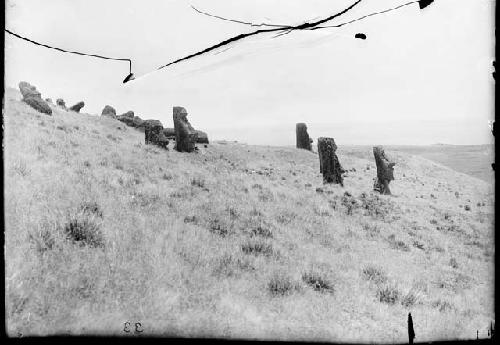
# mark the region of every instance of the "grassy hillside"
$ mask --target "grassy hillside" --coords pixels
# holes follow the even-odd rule
[[[322,184],[317,154],[291,148],[250,146],[234,143],[213,143],[193,155],[144,145],[144,134],[108,118],[66,112],[54,107],[53,117],[38,113],[20,101],[18,93],[7,89],[4,109],[6,310],[8,334],[124,334],[124,322],[141,323],[144,334],[294,340],[407,342],[406,317],[411,310],[417,341],[457,338],[476,338],[476,328],[486,336],[486,328],[494,317],[494,280],[493,192],[492,185],[416,156],[388,151],[397,163],[391,189],[395,196],[380,196],[371,192],[376,171],[370,148],[364,152],[339,148],[339,160],[348,171],[344,187]]]

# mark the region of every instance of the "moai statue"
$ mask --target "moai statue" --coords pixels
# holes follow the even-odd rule
[[[73,111],[79,113],[80,111],[84,106],[84,102],[82,101],[74,105],[69,108],[70,111]]]
[[[32,108],[39,112],[44,113],[48,115],[52,115],[52,110],[46,101],[41,98],[41,92],[37,91],[36,87],[32,85],[27,82],[21,81],[19,84],[19,88],[21,93],[23,97],[22,101],[29,105]]]
[[[65,101],[62,99],[60,98],[56,100],[56,104],[60,107],[66,110],[67,109],[66,106]]]
[[[187,119],[187,112],[185,108],[178,106],[173,106],[173,115],[175,134],[175,149],[180,152],[192,152],[196,149],[195,145],[198,139],[198,134],[194,128],[191,125]]]
[[[396,163],[390,161],[385,155],[384,149],[380,146],[375,146],[377,147],[373,147],[373,151],[377,168],[377,177],[374,184],[374,190],[379,192],[385,195],[391,195],[391,190],[390,192],[389,185],[390,181],[394,180],[394,166]]]
[[[309,136],[307,132],[307,127],[305,123],[297,123],[296,126],[296,147],[301,149],[305,149],[311,151],[311,145],[312,141]]]
[[[333,138],[320,137],[318,140],[318,151],[320,163],[320,171],[323,175],[323,179],[324,183],[332,183],[339,184],[343,187],[343,179],[342,175],[345,171],[339,162],[338,158],[336,154],[337,146]]]

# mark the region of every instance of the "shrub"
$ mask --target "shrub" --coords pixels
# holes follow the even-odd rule
[[[268,289],[272,296],[282,296],[289,295],[295,291],[300,290],[300,285],[292,279],[293,278],[284,272],[278,271],[279,272],[274,272],[270,279],[268,283]]]
[[[312,287],[315,291],[333,293],[334,291],[334,287],[332,282],[326,278],[322,276],[319,272],[311,271],[309,272],[305,272],[302,276],[302,280],[308,285]]]
[[[388,278],[386,274],[383,270],[382,268],[376,266],[370,265],[368,265],[363,269],[362,274],[363,272],[363,277],[367,280],[375,283],[376,284],[382,284],[386,282],[387,282]]]

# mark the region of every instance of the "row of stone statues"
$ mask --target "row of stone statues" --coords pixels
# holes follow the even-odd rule
[[[343,185],[343,175],[346,171],[342,167],[336,154],[337,146],[333,138],[323,137],[319,137],[317,148],[320,165],[320,172],[323,176],[324,183],[331,183]],[[391,194],[389,186],[390,181],[394,180],[394,174],[393,174],[395,163],[390,161],[385,154],[384,149],[380,146],[374,146],[373,151],[377,168],[377,175],[374,184],[374,190],[382,194],[389,195]],[[311,143],[314,141],[309,137],[307,131],[307,126],[303,123],[297,123],[296,128],[296,147],[302,149],[312,151]]]
[[[169,139],[176,142],[175,149],[180,152],[194,152],[197,148],[195,143],[209,144],[208,136],[205,132],[194,129],[187,119],[187,112],[185,108],[177,106],[173,107],[173,114],[174,128],[164,128],[160,121],[156,120],[143,120],[139,117],[135,115],[133,111],[129,111],[121,115],[117,115],[115,110],[111,105],[106,105],[102,111],[101,116],[108,117],[123,122],[128,126],[136,128],[145,132],[145,143],[148,145],[156,145],[167,149]],[[22,101],[38,111],[52,116],[52,108],[48,105],[52,103],[51,98],[42,99],[41,94],[34,86],[22,80],[19,84],[20,91],[23,97]],[[56,105],[64,110],[68,110],[79,113],[85,105],[83,101],[77,103],[69,108],[67,108],[64,100],[60,98],[56,100]]]
[[[23,96],[22,101],[24,102],[34,109],[40,112],[48,115],[52,115],[52,108],[48,105],[52,103],[52,99],[48,98],[42,99],[41,94],[36,88],[35,86],[22,80],[19,84],[19,88],[22,95]],[[56,105],[61,108],[67,111],[71,111],[79,113],[85,104],[82,100],[69,108],[67,108],[65,103],[63,99],[60,98],[56,100]]]
[[[192,152],[197,150],[196,143],[209,144],[208,136],[205,132],[194,129],[187,119],[187,112],[185,108],[177,106],[173,107],[173,116],[174,128],[164,128],[159,120],[144,120],[135,115],[133,111],[129,111],[121,115],[116,115],[116,111],[112,106],[106,105],[103,110],[101,116],[109,117],[120,121],[131,127],[144,131],[145,135],[145,145],[155,145],[163,148],[168,149],[169,140],[175,140],[175,149],[180,152]]]
[[[166,148],[170,139],[175,140],[175,149],[180,152],[192,152],[197,150],[196,143],[201,143],[208,144],[209,142],[206,133],[194,129],[187,118],[188,113],[184,107],[174,106],[173,109],[173,116],[174,128],[164,128],[159,121],[151,124],[145,127],[145,143],[160,146]]]

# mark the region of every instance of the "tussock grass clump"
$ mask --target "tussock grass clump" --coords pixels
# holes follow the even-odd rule
[[[71,128],[69,128],[65,125],[58,125],[56,128],[56,129],[64,131],[66,133],[70,133],[72,132]]]
[[[133,194],[132,199],[132,205],[137,206],[144,207],[153,206],[157,204],[161,199],[159,195],[154,193],[142,192],[137,192]]]
[[[93,201],[89,201],[91,202],[83,202],[80,206],[80,210],[84,212],[85,213],[93,214],[94,215],[101,218],[103,217],[103,215],[102,211],[97,203]]]
[[[362,271],[364,279],[365,279],[372,282],[376,284],[381,284],[386,283],[388,279],[387,275],[381,267],[374,266],[372,265],[367,265]]]
[[[350,193],[346,192],[345,192],[340,201],[342,206],[346,209],[347,216],[348,215],[352,215],[354,210],[355,210],[360,207],[360,205],[356,198],[351,195]]]
[[[191,186],[198,187],[204,189],[206,189],[205,184],[205,180],[201,178],[196,177],[191,179]]]
[[[64,227],[64,231],[69,239],[82,245],[86,245],[90,247],[104,247],[104,237],[100,225],[95,216],[89,214],[88,212],[81,211],[69,216],[67,221]]]
[[[213,269],[213,274],[219,276],[235,277],[239,276],[242,271],[252,271],[256,269],[247,258],[244,258],[227,253],[217,259]]]
[[[270,256],[274,253],[272,245],[262,240],[255,239],[251,239],[241,245],[241,249],[245,254],[258,255]]]
[[[415,240],[414,242],[413,240],[413,246],[419,249],[424,250],[424,244],[423,244],[420,242]]]
[[[292,211],[286,210],[277,215],[276,217],[276,221],[281,224],[285,224],[285,225],[290,223],[297,218],[298,214]]]
[[[393,202],[388,199],[383,198],[378,195],[370,193],[371,194],[361,193],[359,198],[360,204],[360,208],[364,210],[364,215],[365,215],[384,220],[394,220],[399,219],[399,216],[394,216],[395,214],[399,214],[399,212],[394,212],[399,210],[399,207]]]
[[[302,273],[302,280],[308,285],[314,289],[315,291],[320,292],[334,293],[334,285],[332,281],[325,277],[322,273],[315,271],[311,271]]]
[[[54,228],[51,232],[51,225],[47,223],[41,223],[35,231],[30,231],[28,235],[29,241],[35,243],[35,248],[37,252],[42,254],[47,251],[53,249],[55,246],[56,242],[54,234]]]
[[[392,248],[399,250],[406,251],[410,251],[410,248],[404,241],[400,240],[396,240],[395,236],[396,235],[392,234],[388,237],[388,240]]]
[[[183,223],[194,223],[196,224],[198,219],[197,218],[195,215],[190,215],[192,216],[185,216],[183,221],[185,222]]]
[[[453,304],[448,301],[442,299],[438,299],[431,303],[432,307],[437,309],[441,312],[446,312],[453,311],[455,308]]]
[[[300,290],[300,284],[296,281],[288,274],[282,271],[277,271],[272,274],[267,285],[268,290],[272,296],[284,296],[292,294],[292,293]]]
[[[401,300],[401,305],[407,308],[411,307],[415,305],[420,302],[420,294],[418,290],[414,288],[411,288],[408,292],[402,295]]]
[[[220,236],[225,237],[229,232],[225,226],[221,222],[217,217],[216,219],[212,219],[210,222],[210,232],[211,232]]]
[[[193,197],[196,194],[193,188],[188,187],[184,186],[173,192],[169,194],[169,197],[173,198],[177,198],[181,199]]]
[[[271,231],[266,227],[265,227],[261,224],[254,228],[250,231],[250,236],[255,237],[253,236],[257,236],[267,238],[273,238],[273,235]]]
[[[271,190],[267,189],[260,190],[258,194],[258,197],[259,201],[264,202],[271,202],[275,200],[275,198]]]
[[[375,224],[371,224],[367,222],[363,222],[365,223],[362,223],[362,228],[366,233],[369,237],[375,237],[380,234],[380,230],[379,226]]]
[[[31,171],[28,167],[25,161],[21,160],[14,164],[13,169],[16,173],[23,177],[30,175]]]
[[[387,283],[379,286],[378,286],[376,294],[380,302],[390,304],[394,304],[398,302],[400,300],[401,294],[396,284],[392,283]]]
[[[114,142],[118,142],[122,140],[120,137],[115,136],[111,134],[109,134],[105,137]]]
[[[173,176],[170,174],[164,173],[162,177],[162,179],[166,180],[168,181],[173,179]]]

